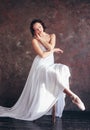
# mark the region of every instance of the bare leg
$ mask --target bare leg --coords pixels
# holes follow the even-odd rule
[[[54,124],[56,120],[55,115],[55,104],[52,109],[52,120]]]
[[[70,97],[73,103],[77,105],[79,108],[80,109],[83,111],[85,110],[85,108],[84,104],[78,96],[69,89],[65,88],[64,91],[64,93]]]

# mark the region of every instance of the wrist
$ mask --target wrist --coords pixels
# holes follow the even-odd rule
[[[54,51],[54,49],[51,49],[51,53],[55,52]]]

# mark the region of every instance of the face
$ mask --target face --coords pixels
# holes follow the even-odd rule
[[[40,35],[43,31],[43,26],[39,23],[35,23],[33,26],[33,28],[35,32],[35,34],[39,34]]]

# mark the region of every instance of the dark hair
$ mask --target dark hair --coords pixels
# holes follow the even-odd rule
[[[44,32],[46,28],[46,27],[44,23],[43,24],[42,20],[38,19],[34,19],[31,23],[30,26],[30,30],[33,37],[34,35],[34,31],[33,26],[35,23],[39,23],[43,26]]]

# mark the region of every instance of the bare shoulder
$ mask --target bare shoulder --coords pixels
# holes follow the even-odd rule
[[[32,40],[32,44],[38,44],[38,43],[37,39],[33,38]]]
[[[51,34],[50,35],[51,39],[55,39],[56,37],[57,36],[53,33]]]
[[[34,38],[32,40],[32,45],[34,48],[38,48],[39,46],[38,40]]]
[[[34,37],[32,40],[32,43],[38,42],[37,41]]]
[[[51,37],[56,37],[55,33],[51,33],[53,34],[50,34]]]

